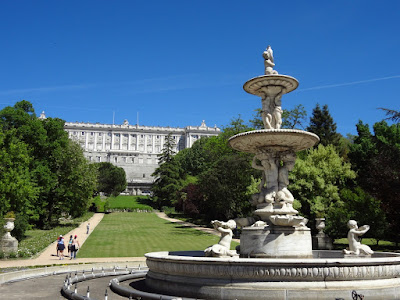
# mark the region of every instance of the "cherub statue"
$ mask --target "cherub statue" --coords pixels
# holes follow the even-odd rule
[[[273,51],[272,49],[269,45],[266,50],[263,53],[264,62],[265,68],[265,75],[269,75],[278,74],[278,72],[272,69],[276,65],[274,64]]]
[[[230,245],[232,240],[233,234],[232,230],[236,227],[236,223],[233,219],[226,222],[215,220],[211,222],[211,223],[215,229],[221,233],[220,239],[218,243],[211,246],[204,250],[205,256],[218,257],[234,257],[238,256],[235,250],[230,250]]]
[[[370,225],[366,225],[359,227],[357,226],[357,222],[354,220],[349,220],[347,224],[350,230],[349,231],[347,236],[349,244],[349,250],[345,249],[343,250],[345,254],[354,255],[370,255],[374,253],[369,246],[360,243],[359,238],[359,236],[363,235],[370,229]]]

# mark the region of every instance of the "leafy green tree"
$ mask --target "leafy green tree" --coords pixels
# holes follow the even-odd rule
[[[354,140],[349,157],[352,164],[358,175],[357,181],[360,186],[373,197],[381,201],[383,210],[385,211],[389,226],[388,237],[398,242],[400,241],[400,186],[399,182],[400,174],[400,124],[394,124],[390,126],[384,121],[375,123],[373,127],[374,134],[371,133],[368,125],[360,121],[357,125],[358,136]]]
[[[115,166],[108,162],[102,162],[94,164],[97,168],[98,173],[97,182],[97,186],[96,190],[98,193],[103,192],[107,196],[111,195],[116,196],[125,190],[127,185],[126,180],[126,174],[123,168]]]
[[[308,150],[306,154],[297,158],[295,166],[293,170],[289,175],[290,183],[289,189],[299,202],[295,203],[295,208],[300,210],[301,214],[310,220],[311,226],[315,217],[326,217],[329,223],[330,216],[343,201],[340,196],[340,190],[344,188],[348,182],[351,182],[356,176],[355,172],[351,170],[351,165],[345,162],[337,153],[335,149],[332,145],[324,146],[321,143],[317,148]]]
[[[248,158],[242,155],[236,154],[222,156],[214,166],[200,175],[199,182],[200,191],[204,196],[204,201],[202,205],[203,212],[209,220],[216,219],[220,219],[227,220],[236,217],[246,215],[251,211],[251,206],[248,198],[246,194],[247,188],[251,183],[251,174],[254,173]]]
[[[15,129],[4,132],[0,129],[0,217],[4,216],[7,212],[12,211],[16,213],[15,228],[13,232],[13,236],[20,240],[24,235],[25,230],[28,228],[27,220],[32,211],[32,204],[39,194],[39,189],[33,179],[29,169],[32,158],[29,154],[27,145],[15,137]]]
[[[186,148],[176,154],[175,158],[177,163],[179,164],[184,171],[183,175],[189,175],[196,176],[200,174],[209,168],[211,160],[210,156],[210,152],[206,148],[206,146],[209,141],[210,137],[202,137],[193,144],[191,148]]]
[[[7,107],[0,111],[0,127],[5,132],[13,132],[14,137],[19,141],[25,144],[28,154],[32,158],[29,163],[29,174],[40,192],[30,198],[28,214],[31,222],[42,228],[51,226],[57,223],[60,216],[70,214],[75,216],[83,213],[93,193],[96,179],[91,171],[88,163],[78,145],[70,141],[64,129],[64,121],[56,118],[48,118],[42,121],[36,117],[32,104],[24,100],[16,103],[13,107]]]
[[[348,188],[346,187],[339,191],[341,202],[337,204],[334,210],[332,210],[327,221],[326,231],[332,238],[340,238],[346,236],[348,231],[347,222],[351,219],[356,220],[360,225],[367,224],[372,228],[368,231],[368,235],[376,239],[378,244],[380,239],[384,239],[388,225],[384,211],[382,210],[380,201],[372,197],[361,188],[357,186],[353,188]]]
[[[328,106],[324,104],[322,111],[318,103],[313,110],[312,116],[310,119],[310,124],[307,128],[307,131],[314,133],[319,136],[320,140],[320,144],[326,146],[330,144],[334,145],[334,146],[339,148],[341,135],[336,132],[337,126],[329,112]]]

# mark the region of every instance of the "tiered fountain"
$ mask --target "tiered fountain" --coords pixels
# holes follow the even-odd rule
[[[347,251],[345,256],[342,251],[313,251],[310,230],[306,226],[307,220],[300,216],[292,205],[294,198],[288,188],[288,173],[294,166],[296,152],[313,146],[320,140],[315,134],[298,130],[281,129],[281,96],[297,88],[298,82],[292,77],[278,74],[274,69],[272,50],[269,46],[263,54],[265,65],[265,75],[254,78],[245,83],[244,88],[247,92],[261,97],[262,105],[262,117],[265,129],[247,132],[233,136],[229,141],[230,146],[237,150],[254,153],[253,167],[263,170],[263,174],[258,193],[254,195],[251,200],[256,207],[254,214],[260,219],[243,228],[240,246],[240,257],[227,248],[227,240],[231,236],[232,220],[227,222],[214,221],[214,226],[218,226],[222,236],[219,244],[206,249],[206,257],[204,251],[158,252],[146,254],[149,269],[145,281],[147,288],[160,294],[209,299],[348,299],[358,293],[364,294],[366,299],[400,299],[400,255],[392,253],[375,253],[355,251]],[[353,239],[352,248],[356,247],[359,243]],[[353,234],[358,229],[352,225]],[[360,228],[364,232],[369,228]]]
[[[310,229],[306,227],[307,220],[298,215],[292,204],[295,199],[287,187],[289,183],[288,176],[294,165],[296,157],[296,152],[313,146],[320,140],[315,134],[299,130],[281,129],[282,119],[281,99],[283,94],[289,93],[297,88],[298,82],[295,78],[279,74],[273,69],[274,63],[272,50],[269,46],[263,54],[265,65],[265,75],[254,78],[245,83],[244,88],[248,93],[260,96],[262,103],[261,115],[265,129],[247,132],[233,136],[229,141],[230,146],[237,150],[255,154],[252,164],[254,168],[262,170],[263,174],[258,193],[252,196],[252,202],[258,208],[254,213],[263,221],[243,229],[241,237],[240,253],[241,257],[312,257],[312,250]]]

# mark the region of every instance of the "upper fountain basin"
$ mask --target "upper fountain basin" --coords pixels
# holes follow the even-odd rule
[[[285,151],[289,150],[295,152],[307,149],[312,147],[319,141],[319,137],[312,133],[300,130],[290,129],[261,129],[263,130],[258,130],[241,133],[231,137],[228,142],[232,148],[239,151],[252,153],[256,154],[269,149],[276,151]]]
[[[290,76],[277,74],[275,75],[264,75],[253,78],[249,80],[245,83],[243,87],[245,91],[251,94],[263,97],[264,93],[262,88],[269,86],[282,86],[284,89],[283,94],[288,93],[296,89],[299,84],[297,80]]]

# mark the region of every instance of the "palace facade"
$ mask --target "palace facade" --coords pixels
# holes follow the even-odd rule
[[[128,183],[127,193],[135,195],[146,194],[150,189],[154,179],[151,175],[158,166],[158,159],[157,155],[161,153],[166,136],[171,133],[176,145],[175,152],[179,151],[192,146],[194,142],[202,137],[215,136],[221,132],[217,126],[209,127],[204,122],[199,126],[189,126],[182,128],[165,127],[130,125],[126,119],[123,124],[117,125],[94,123],[66,122],[65,129],[68,133],[70,138],[78,142],[84,150],[84,155],[89,161],[96,162],[109,162],[125,170]],[[44,114],[40,118],[45,118]]]

